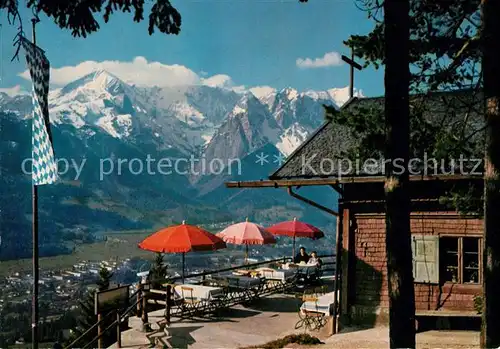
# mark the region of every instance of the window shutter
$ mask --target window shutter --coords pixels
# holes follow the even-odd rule
[[[413,272],[414,282],[427,283],[432,283],[439,284],[439,237],[430,235],[412,235]]]

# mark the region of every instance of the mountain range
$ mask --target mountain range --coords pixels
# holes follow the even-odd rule
[[[331,218],[288,197],[284,192],[276,190],[230,190],[224,187],[224,181],[266,178],[323,122],[323,105],[339,106],[346,101],[347,89],[299,92],[291,87],[257,96],[251,92],[208,86],[146,87],[129,84],[107,71],[98,70],[49,93],[49,105],[54,149],[61,179],[55,184],[39,187],[39,215],[41,255],[67,253],[75,243],[84,242],[105,232],[132,229],[152,229],[185,219],[192,223],[237,221],[248,217],[259,222],[271,222],[287,218],[307,216],[308,220],[321,226],[334,226]],[[1,162],[0,260],[25,257],[30,254],[31,184],[29,159],[31,155],[31,95],[10,96],[0,92]],[[333,206],[335,197],[325,197],[311,189],[310,194]]]

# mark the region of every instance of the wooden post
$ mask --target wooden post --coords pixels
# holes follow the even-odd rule
[[[343,55],[341,56],[342,60],[348,64],[349,64],[350,68],[350,73],[349,94],[349,99],[353,98],[354,96],[354,71],[355,67],[358,70],[362,70],[362,66],[357,63],[354,61],[355,57],[353,48],[351,46],[351,58],[349,58]]]
[[[141,297],[144,292],[144,287],[142,283],[141,283],[139,284],[138,285],[137,300],[137,316],[140,316],[142,319],[142,304]]]
[[[168,284],[166,290],[166,310],[165,317],[167,324],[170,324],[171,305],[172,299],[172,285]]]
[[[118,309],[116,312],[117,325],[116,329],[117,341],[117,348],[121,348],[121,338],[120,313]]]
[[[143,289],[142,294],[142,311],[141,316],[143,328],[143,331],[146,332],[148,325],[147,298],[147,291],[146,293]]]
[[[349,93],[349,97],[352,98],[353,98],[354,94],[354,66],[352,65],[350,65],[350,74]],[[351,60],[354,61],[354,51],[351,47]]]
[[[182,256],[182,283],[184,283],[185,275],[185,254],[183,251]]]
[[[335,334],[341,329],[338,322],[340,305],[339,299],[340,285],[340,277],[341,273],[340,271],[342,248],[343,217],[343,205],[341,202],[339,205],[339,217],[337,217],[336,242],[335,255],[335,266],[334,289],[334,306],[332,326],[332,333]]]
[[[39,252],[38,221],[38,187],[33,182],[32,187],[32,210],[33,208],[32,217],[32,258],[33,278],[32,301],[32,349],[38,349],[39,343],[38,333],[39,311],[39,305],[38,301],[39,291]],[[36,25],[39,21],[38,17],[32,18],[32,32],[33,44],[36,45]]]
[[[350,214],[348,208],[343,208],[342,229],[342,240],[341,252],[342,250],[341,259],[341,267],[340,284],[341,290],[339,299],[340,303],[340,312],[343,318],[348,317],[349,305],[349,282],[350,284],[349,269],[350,259],[349,257],[350,253],[349,249],[350,241]]]
[[[103,347],[102,327],[102,323],[100,323],[102,319],[102,314],[98,314],[97,317],[97,321],[99,322],[98,329],[98,337],[99,335],[98,342],[98,349],[102,349]]]

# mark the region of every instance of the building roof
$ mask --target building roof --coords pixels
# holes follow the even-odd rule
[[[269,177],[270,180],[316,178],[324,178],[352,176],[379,176],[384,175],[384,159],[372,159],[369,163],[358,159],[348,159],[345,154],[359,145],[360,141],[360,134],[346,126],[327,121],[290,155],[285,163]],[[451,135],[458,129],[481,129],[484,123],[481,109],[482,94],[470,90],[463,90],[451,92],[439,92],[428,95],[416,95],[411,98],[412,104],[421,101],[425,107],[424,118],[434,125],[448,129]],[[384,106],[384,97],[366,98],[360,98],[354,97],[343,106],[341,110],[356,113],[363,113],[368,109],[375,108],[383,110]],[[429,160],[430,167],[422,168],[423,158],[420,163],[415,162],[415,166],[410,166],[413,175],[429,175],[444,174],[440,169],[440,161],[437,162],[437,167]],[[482,159],[481,146],[480,147],[481,132],[477,132],[472,138],[477,145],[478,159]],[[469,164],[467,168],[473,167]],[[452,174],[463,174],[456,172]]]

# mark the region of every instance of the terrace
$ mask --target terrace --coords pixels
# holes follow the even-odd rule
[[[309,271],[310,267],[300,267],[289,263],[289,258],[250,264],[186,276],[184,282],[180,280],[170,280],[161,287],[157,285],[153,288],[151,284],[140,284],[138,290],[131,295],[120,313],[121,328],[128,321],[128,328],[121,333],[113,347],[141,348],[153,345],[163,347],[188,348],[207,348],[234,347],[258,345],[288,334],[312,331],[318,336],[327,337],[334,329],[335,305],[335,255],[320,256],[324,262],[320,274],[314,275]],[[98,332],[116,331],[117,321]],[[96,338],[84,347],[102,347]],[[286,267],[290,269],[277,269]]]
[[[211,320],[197,320],[175,321],[167,329],[168,336],[161,338],[173,348],[234,348],[259,345],[293,333],[303,333],[304,329],[294,329],[298,319],[298,310],[301,304],[301,300],[289,295],[271,295],[247,305],[235,305],[225,310],[219,314],[219,318]],[[147,348],[151,342],[141,330],[142,322],[139,317],[130,318],[129,326],[132,328],[122,333],[121,348]],[[149,319],[153,323],[162,321],[164,315],[162,309],[149,314]],[[325,329],[315,334],[319,337],[326,337]],[[118,348],[116,342],[111,348]]]

